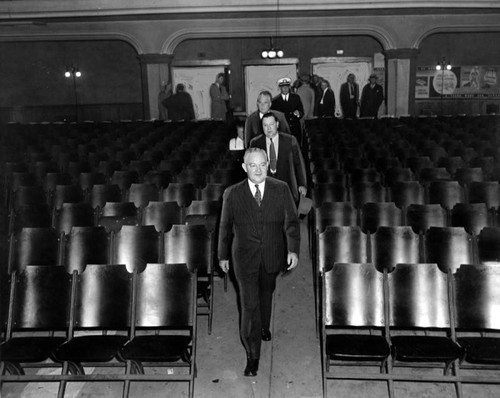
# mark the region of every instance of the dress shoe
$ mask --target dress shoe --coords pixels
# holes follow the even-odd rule
[[[253,377],[257,375],[258,368],[259,364],[259,359],[253,359],[249,358],[248,357],[247,362],[244,372],[244,376],[248,376]]]
[[[271,339],[271,333],[269,329],[262,329],[261,334],[262,340],[265,341],[270,341]]]

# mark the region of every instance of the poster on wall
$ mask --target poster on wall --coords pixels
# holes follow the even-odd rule
[[[434,67],[421,67],[417,69],[415,98],[435,98],[442,97],[455,98],[500,97],[500,83],[498,79],[498,71],[500,71],[500,66],[456,66],[449,70],[436,71]]]
[[[195,119],[209,119],[211,116],[211,101],[209,91],[211,84],[215,82],[216,76],[219,73],[223,73],[227,63],[225,64],[211,66],[202,64],[194,66],[194,61],[192,67],[191,64],[181,65],[174,65],[172,68],[172,80],[174,89],[177,84],[181,83],[185,85],[185,89],[192,97],[195,115]]]
[[[284,77],[290,78],[293,83],[297,78],[297,69],[298,59],[284,59],[280,64],[273,64],[267,63],[263,65],[251,64],[253,62],[257,63],[259,61],[244,61],[249,64],[244,67],[246,110],[248,116],[257,109],[256,101],[259,93],[264,90],[270,91],[273,97],[279,94],[278,80]]]

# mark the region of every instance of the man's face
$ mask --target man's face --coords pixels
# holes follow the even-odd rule
[[[280,86],[280,88],[281,94],[286,95],[288,94],[290,90],[290,86],[288,85],[282,85],[284,86]]]
[[[321,84],[321,89],[324,90],[328,87],[328,84],[324,81],[322,81]]]
[[[268,97],[270,96],[265,95],[261,95],[260,97],[259,95],[257,102],[257,106],[260,112],[264,114],[268,112],[269,112],[271,105],[271,98]]]
[[[217,78],[217,82],[220,86],[221,85],[224,83],[224,76],[221,76]]]
[[[271,139],[275,137],[278,131],[278,128],[279,124],[275,119],[275,118],[270,116],[269,117],[265,117],[262,121],[264,133],[267,137]]]
[[[370,84],[373,85],[375,84],[377,79],[375,77],[371,77],[369,80]]]
[[[355,75],[350,74],[349,76],[348,74],[347,80],[349,83],[353,83],[355,79],[354,76]]]
[[[267,175],[268,162],[263,152],[253,152],[247,155],[245,162],[242,166],[247,174],[248,178],[251,182],[255,184],[259,184],[264,181]]]

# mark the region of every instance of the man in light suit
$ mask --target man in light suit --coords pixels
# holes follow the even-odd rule
[[[258,110],[249,115],[245,123],[245,130],[244,134],[245,138],[245,147],[248,147],[251,140],[259,135],[264,133],[262,126],[262,119],[263,115],[271,111],[275,114],[283,132],[290,134],[290,128],[283,113],[275,110],[271,110],[272,94],[266,90],[260,92],[257,98],[257,106]]]
[[[219,234],[218,250],[219,264],[223,272],[228,272],[232,253],[232,264],[239,289],[241,307],[240,336],[246,350],[247,359],[244,376],[257,376],[262,340],[267,341],[271,340],[270,325],[272,306],[272,296],[275,288],[277,275],[281,271],[289,271],[297,266],[300,243],[300,230],[296,210],[288,186],[283,182],[267,176],[268,163],[265,151],[257,148],[249,148],[245,153],[243,167],[249,178],[226,189],[223,196],[223,203]]]
[[[273,98],[271,109],[282,112],[285,116],[290,127],[291,133],[297,140],[300,146],[302,142],[302,130],[301,119],[304,114],[304,110],[302,102],[299,95],[290,92],[291,83],[291,79],[286,77],[279,80],[278,84],[281,94]]]
[[[298,203],[301,195],[305,196],[307,192],[307,179],[305,165],[303,157],[296,139],[293,135],[278,132],[280,125],[273,113],[266,113],[262,119],[264,134],[255,138],[250,142],[250,146],[260,148],[266,151],[270,163],[269,170],[271,176],[287,183],[291,191],[295,202]],[[274,154],[272,153],[274,148]]]
[[[227,109],[226,102],[230,98],[228,93],[224,84],[225,77],[224,73],[218,73],[216,77],[216,81],[212,83],[209,89],[209,93],[211,100],[211,118],[217,120],[226,120]]]
[[[357,117],[357,113],[359,102],[359,85],[355,81],[355,76],[353,73],[349,73],[347,77],[347,81],[341,85],[340,90],[340,102],[344,119],[345,118],[349,118],[354,119]]]

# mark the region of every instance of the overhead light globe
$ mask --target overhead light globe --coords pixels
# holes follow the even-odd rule
[[[72,74],[68,71],[66,71],[64,75],[65,77],[69,78],[71,75]]]
[[[284,55],[284,54],[283,50],[280,49],[276,51],[276,53],[278,58],[282,58]]]
[[[268,54],[269,58],[275,58],[276,56],[276,50],[272,49],[271,49]]]
[[[447,64],[446,67],[447,70],[451,70],[452,68],[453,67],[449,64]]]
[[[75,74],[76,77],[81,77],[81,75],[82,75],[80,71],[76,71]]]
[[[267,50],[263,50],[261,54],[262,58],[267,58],[268,56],[268,52]]]
[[[439,64],[437,65],[436,66],[436,70],[440,71],[442,68],[443,67]]]

